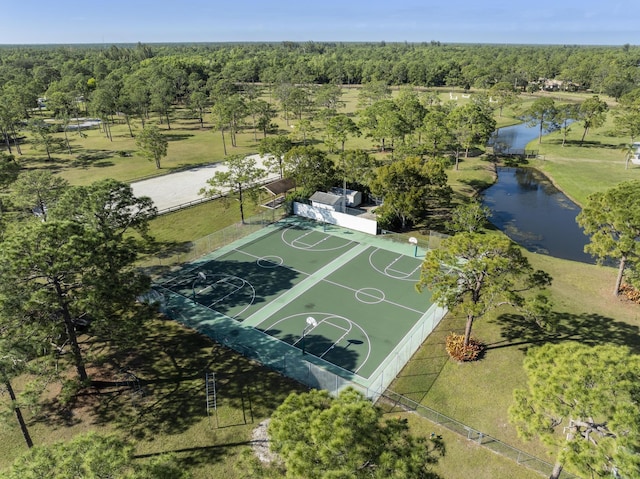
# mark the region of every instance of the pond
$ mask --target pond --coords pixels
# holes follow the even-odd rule
[[[535,126],[531,127],[523,123],[497,129],[487,144],[493,147],[496,152],[504,152],[524,150],[528,143],[538,138],[539,132],[539,128]],[[543,134],[549,133],[543,130]]]
[[[523,167],[497,167],[498,177],[496,183],[483,192],[483,203],[492,211],[491,222],[513,240],[530,251],[549,255],[555,257],[588,263],[595,263],[594,259],[584,251],[584,247],[588,242],[588,238],[574,220],[581,209],[552,184],[548,178],[536,169]]]

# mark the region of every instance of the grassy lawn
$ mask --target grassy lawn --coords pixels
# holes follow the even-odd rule
[[[255,364],[172,321],[158,319],[147,324],[133,347],[124,353],[112,354],[107,345],[96,342],[90,337],[85,337],[83,346],[101,358],[90,369],[93,380],[102,382],[102,388],[91,387],[67,406],[51,399],[45,401],[39,411],[27,415],[34,444],[44,444],[67,439],[88,430],[115,433],[136,441],[136,453],[142,458],[165,452],[175,452],[178,460],[193,471],[195,478],[238,477],[234,459],[248,444],[252,430],[278,406],[290,392],[304,390],[301,386]],[[26,450],[18,429],[12,421],[0,423],[0,434],[15,440],[0,442],[0,469],[8,466],[13,458]],[[205,404],[205,372],[215,372],[218,395],[218,415],[207,416]],[[128,379],[120,370],[130,371],[140,379],[141,393],[117,383]],[[51,384],[51,397],[56,387]]]
[[[612,293],[616,272],[614,268],[578,263],[527,252],[532,265],[549,273],[555,279],[550,290],[554,305],[555,331],[545,331],[533,324],[527,324],[509,310],[501,309],[474,323],[474,334],[489,346],[484,358],[476,363],[458,364],[449,359],[444,349],[444,339],[449,332],[463,332],[464,319],[448,315],[393,383],[391,389],[538,457],[553,462],[539,442],[521,442],[507,418],[513,389],[524,386],[525,378],[521,366],[527,348],[550,341],[577,341],[589,344],[609,343],[628,346],[640,353],[640,326],[638,305],[614,297]],[[626,171],[619,145],[626,139],[612,137],[610,120],[600,129],[588,133],[583,146],[578,146],[582,132],[577,125],[571,133],[568,146],[562,147],[560,134],[556,133],[544,138],[539,148],[545,158],[531,163],[549,174],[557,185],[578,202],[584,202],[589,193],[605,189],[622,181],[635,178],[639,171],[631,167]],[[449,172],[451,183],[464,193],[478,178],[479,172],[487,169],[480,159],[470,159],[460,164],[460,172]],[[537,140],[527,148],[538,148]]]
[[[290,393],[304,388],[260,367],[171,321],[157,319],[141,330],[135,346],[122,354],[112,353],[106,345],[86,336],[84,346],[91,353],[93,378],[106,382],[103,389],[92,388],[67,407],[53,400],[56,386],[52,385],[40,410],[26,413],[36,445],[67,439],[87,430],[112,431],[136,440],[140,459],[171,450],[195,478],[224,477],[231,479],[242,477],[237,464],[243,451],[249,448],[250,431]],[[489,346],[482,360],[469,364],[458,364],[448,359],[443,340],[449,332],[463,330],[463,319],[448,315],[395,380],[391,389],[549,462],[554,462],[539,442],[521,442],[506,416],[514,388],[523,387],[525,379],[521,364],[527,348],[544,342],[574,340],[583,342],[625,344],[640,352],[638,306],[618,300],[612,296],[615,269],[582,264],[529,253],[533,266],[547,271],[554,279],[551,290],[558,327],[553,331],[543,330],[502,309],[477,321],[473,334]],[[88,130],[86,139],[70,133],[73,154],[56,153],[53,161],[46,161],[44,155],[25,146],[20,161],[28,168],[51,168],[74,184],[87,184],[107,176],[126,181],[224,159],[220,133],[200,128],[197,121],[180,115],[164,133],[170,137],[169,152],[159,172],[154,165],[138,155],[125,123],[114,126],[112,143],[99,130]],[[578,145],[582,132],[578,124],[570,134],[569,145],[562,147],[559,132],[544,138],[542,145],[531,144],[527,147],[539,149],[544,158],[530,163],[546,172],[563,191],[582,204],[589,194],[640,174],[636,166],[625,170],[620,145],[627,139],[612,137],[612,120],[605,126],[589,133],[583,146]],[[448,453],[436,468],[447,479],[508,477],[527,479],[541,476],[429,422],[408,413],[413,430],[425,434],[442,434]],[[227,209],[221,202],[211,202],[154,219],[150,233],[156,237],[159,255],[186,249],[193,241],[239,221],[238,202],[232,201]],[[459,169],[448,171],[450,183],[459,196],[468,196],[491,184],[494,178],[494,165],[481,156],[461,160]],[[12,418],[0,423],[0,469],[7,467],[15,456],[26,450]],[[204,372],[215,371],[219,379],[220,393],[219,426],[205,414]],[[257,151],[252,129],[248,128],[238,135],[238,148],[227,147],[231,153],[251,153]],[[109,384],[123,379],[122,367],[138,376],[144,394],[134,394],[126,387]],[[343,98],[347,114],[355,112],[358,89],[347,89]],[[370,138],[350,138],[345,147],[372,149]],[[516,111],[510,108],[499,120],[500,127],[514,123]],[[324,149],[320,131],[311,134],[310,142]],[[535,97],[523,96],[523,108]],[[277,119],[282,130],[288,128],[283,119]],[[448,89],[439,94],[447,102]],[[118,151],[128,152],[133,156],[119,156]],[[579,98],[568,94],[567,101]]]

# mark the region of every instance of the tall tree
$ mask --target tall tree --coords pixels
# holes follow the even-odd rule
[[[284,166],[285,176],[293,178],[297,186],[301,186],[309,195],[316,191],[325,191],[330,187],[335,185],[337,178],[334,164],[332,160],[327,157],[326,153],[313,147],[297,146],[290,149],[284,156]]]
[[[584,128],[580,143],[582,145],[587,134],[590,129],[599,127],[603,125],[606,119],[606,113],[608,110],[608,106],[606,102],[602,100],[600,100],[598,96],[594,96],[582,102],[579,109],[580,117]]]
[[[161,76],[155,78],[151,86],[149,99],[150,101],[150,107],[158,113],[161,125],[166,118],[167,128],[171,130],[170,117],[171,106],[176,95],[175,86],[171,80],[165,76]]]
[[[408,157],[379,167],[370,185],[373,194],[383,198],[383,205],[377,209],[380,220],[392,227],[396,221],[400,221],[399,226],[403,231],[412,223],[418,222],[426,217],[430,207],[448,203],[452,191],[447,184],[447,178],[444,168],[444,162],[436,159],[425,161],[417,157]]]
[[[197,116],[200,123],[200,128],[204,128],[204,115],[205,109],[208,103],[208,98],[206,92],[203,90],[198,90],[190,92],[189,96],[188,105],[191,111],[193,111]]]
[[[29,122],[28,127],[32,135],[32,139],[31,140],[34,148],[44,150],[48,160],[52,160],[51,153],[59,150],[62,146],[61,140],[53,135],[52,128],[47,124],[40,120],[33,120]]]
[[[367,107],[377,102],[391,97],[391,90],[386,82],[381,80],[377,80],[364,83],[358,94],[358,105],[361,106]]]
[[[422,131],[422,139],[427,146],[427,151],[431,152],[431,156],[435,157],[441,154],[454,144],[454,135],[451,129],[452,125],[447,119],[450,112],[447,106],[436,104],[427,110],[423,119],[423,123],[421,127]]]
[[[618,261],[618,272],[613,293],[617,296],[620,290],[626,266],[628,261],[637,261],[640,255],[640,180],[621,183],[603,192],[596,192],[588,197],[585,206],[575,219],[590,238],[590,242],[585,247],[585,251],[597,257],[600,262],[610,258]]]
[[[149,109],[151,104],[150,95],[150,86],[147,81],[140,72],[137,72],[124,77],[123,94],[126,99],[126,104],[130,106],[132,112],[134,112],[139,118],[144,129],[146,121],[148,117]]]
[[[345,143],[349,136],[360,136],[361,132],[355,122],[351,118],[344,114],[340,114],[332,117],[327,121],[326,128],[326,137],[325,142],[332,146],[337,140],[341,145],[341,151],[344,152],[345,148]]]
[[[499,113],[499,117],[502,117],[503,108],[510,106],[518,101],[517,92],[511,82],[497,82],[489,90],[490,98],[495,102],[496,102]]]
[[[223,146],[223,152],[226,157],[227,154],[227,149],[225,137],[225,130],[227,130],[231,121],[231,112],[226,102],[222,101],[217,101],[213,106],[211,112],[211,116],[213,125],[215,130],[219,130],[221,135]]]
[[[234,94],[224,100],[225,107],[228,113],[230,138],[231,138],[231,143],[233,147],[237,147],[236,135],[240,128],[241,121],[246,117],[248,110],[246,104],[242,96],[238,94]]]
[[[157,126],[153,125],[146,125],[136,139],[136,144],[144,157],[150,161],[154,161],[157,169],[161,169],[161,159],[167,155],[168,145],[168,140],[161,132]]]
[[[578,120],[580,115],[580,106],[574,103],[560,104],[556,109],[557,121],[563,135],[562,146],[564,147],[566,143],[567,137],[571,130],[571,126],[575,120]]]
[[[466,232],[471,233],[478,232],[486,225],[491,213],[489,208],[476,199],[472,199],[457,206],[452,212],[451,220],[447,225],[449,229],[455,232]]]
[[[12,384],[13,379],[27,370],[29,362],[37,358],[37,352],[42,346],[42,333],[34,328],[29,318],[15,316],[16,308],[6,305],[18,298],[0,297],[0,382],[8,392],[10,401],[9,406],[16,418],[27,447],[32,448],[33,442],[27,424],[22,412],[22,406]]]
[[[557,128],[557,124],[556,119],[557,117],[555,101],[549,97],[544,97],[535,100],[523,114],[523,118],[529,126],[538,126],[539,131],[538,142],[541,143],[542,136],[544,131],[552,131]]]
[[[46,221],[48,217],[49,210],[54,207],[68,186],[68,182],[64,179],[47,170],[32,170],[21,173],[15,182],[12,187],[12,200],[15,205],[28,211],[30,215],[36,214]]]
[[[277,173],[282,179],[284,175],[284,166],[283,164],[285,155],[293,146],[293,144],[287,136],[281,135],[271,137],[266,137],[259,142],[258,149],[261,156],[269,156],[264,162],[270,172]]]
[[[12,306],[13,310],[8,313],[3,309],[3,317],[28,317],[44,331],[49,333],[48,342],[57,346],[62,354],[69,350],[80,382],[87,380],[85,359],[79,343],[76,328],[80,318],[87,316],[96,320],[98,327],[93,330],[107,341],[115,338],[102,332],[129,330],[132,323],[139,324],[141,308],[137,306],[135,298],[149,287],[149,281],[133,267],[142,246],[128,234],[128,229],[135,227],[144,233],[147,221],[156,213],[148,198],[137,199],[132,195],[130,186],[109,180],[88,186],[66,190],[46,222],[31,220],[9,232],[0,251],[0,298],[21,298],[19,302],[3,302],[3,307]]]
[[[82,226],[70,221],[52,221],[42,222],[32,221],[20,228],[12,230],[3,243],[0,266],[0,288],[2,292],[13,291],[16,286],[20,286],[25,303],[20,307],[27,311],[38,311],[37,317],[45,323],[43,327],[55,325],[62,340],[51,338],[63,350],[66,343],[70,349],[78,378],[83,383],[88,377],[85,366],[85,362],[78,340],[75,323],[82,313],[82,286],[85,276],[91,268],[91,251],[94,246],[90,236],[85,235]]]
[[[423,123],[424,117],[426,113],[426,109],[421,102],[417,92],[411,88],[403,88],[395,100],[401,115],[409,133],[413,133],[419,130]]]
[[[630,139],[629,143],[633,143],[636,139],[640,137],[640,87],[622,96],[619,102],[619,105],[614,114],[614,121],[616,129],[619,134],[627,135]]]
[[[12,148],[15,147],[18,154],[22,153],[21,152],[16,133],[16,125],[19,125],[24,117],[24,113],[19,103],[19,100],[13,96],[10,89],[5,88],[0,91],[0,133],[2,137],[9,154],[13,153]]]
[[[428,251],[422,266],[420,280],[417,286],[418,290],[428,289],[436,303],[466,316],[464,347],[468,347],[474,321],[493,309],[504,304],[519,306],[524,304],[523,292],[528,289],[541,288],[551,283],[551,278],[543,271],[534,271],[518,246],[505,236],[479,234],[462,232],[446,239],[442,243],[441,248]]]
[[[527,375],[527,388],[514,391],[514,402],[509,412],[510,420],[516,424],[520,435],[527,439],[539,437],[556,452],[556,464],[550,478],[558,478],[565,464],[571,464],[583,477],[610,477],[631,478],[638,477],[640,469],[640,397],[637,392],[640,381],[640,356],[633,354],[625,347],[610,345],[589,345],[569,342],[557,344],[549,344],[529,350],[524,362],[524,368]]]
[[[268,132],[276,127],[278,125],[272,124],[272,120],[277,117],[277,112],[275,108],[269,103],[265,101],[257,101],[255,105],[257,109],[257,121],[256,125],[263,133],[263,137],[266,138]]]
[[[92,333],[125,344],[137,336],[132,329],[139,329],[139,323],[131,318],[144,312],[134,307],[137,296],[149,288],[149,278],[134,266],[140,252],[145,249],[150,238],[148,234],[149,223],[158,213],[150,197],[135,197],[131,185],[111,179],[104,179],[87,186],[68,187],[52,211],[53,218],[70,219],[81,224],[93,237],[95,244],[92,250],[92,269],[88,271],[86,285],[91,291],[91,301]],[[114,322],[113,317],[122,319]]]
[[[344,103],[341,99],[343,92],[342,88],[338,85],[333,83],[328,83],[320,86],[315,92],[315,104],[320,107],[330,111],[335,112],[340,107],[344,105]]]
[[[358,127],[367,132],[367,136],[373,139],[381,142],[381,151],[386,151],[386,139],[390,138],[392,141],[397,138],[402,138],[408,131],[403,119],[396,104],[391,100],[381,100],[371,105],[361,112]]]
[[[313,104],[311,95],[307,88],[302,86],[293,86],[290,90],[286,102],[286,108],[296,116],[298,120],[302,120],[304,114],[307,113]]]
[[[310,479],[347,478],[378,478],[391,477],[399,479],[435,479],[439,477],[431,468],[444,453],[444,444],[438,439],[428,439],[411,435],[406,419],[393,418],[383,419],[382,411],[353,389],[345,389],[333,400],[326,391],[313,390],[308,393],[291,394],[273,414],[269,427],[269,432],[273,449],[280,454],[284,461],[288,477],[304,477]]]
[[[468,157],[468,153],[470,148],[476,145],[484,146],[487,142],[495,130],[496,122],[490,110],[486,104],[474,101],[455,108],[451,111],[447,117],[448,126],[450,131],[455,139],[455,143],[465,150],[465,157]],[[456,153],[456,170],[458,167],[458,163],[459,155]]]
[[[344,178],[345,181],[350,183],[368,187],[374,177],[377,165],[376,159],[364,150],[359,149],[357,150],[346,150],[340,155],[339,164],[340,175]]]
[[[213,177],[207,180],[209,188],[202,188],[198,193],[207,196],[212,196],[221,194],[230,191],[237,191],[240,210],[241,220],[244,225],[245,220],[244,213],[244,203],[246,194],[255,195],[257,190],[257,183],[266,176],[266,171],[258,166],[255,158],[250,156],[238,155],[234,155],[225,162],[226,171],[216,171]]]

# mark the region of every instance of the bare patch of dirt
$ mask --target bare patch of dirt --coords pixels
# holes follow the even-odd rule
[[[270,419],[267,419],[259,423],[258,427],[255,428],[252,433],[252,447],[255,454],[261,462],[269,464],[277,460],[277,455],[270,450],[270,442],[267,431],[268,426]]]

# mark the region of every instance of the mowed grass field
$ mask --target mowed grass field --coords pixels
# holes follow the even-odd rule
[[[96,378],[107,380],[118,377],[117,370],[122,364],[139,376],[146,394],[138,399],[128,391],[92,391],[67,408],[53,400],[53,388],[40,410],[26,411],[35,444],[51,443],[88,430],[113,431],[136,440],[140,461],[153,454],[174,451],[178,460],[194,472],[194,478],[225,477],[231,479],[244,477],[242,453],[249,449],[251,430],[278,405],[288,393],[302,388],[175,324],[158,319],[142,331],[141,341],[123,356],[113,355],[106,346],[86,337],[84,345],[95,359],[92,372]],[[462,319],[449,314],[397,378],[392,389],[501,440],[553,462],[541,443],[521,441],[506,417],[513,390],[526,382],[521,365],[527,348],[548,341],[576,340],[593,344],[604,342],[629,345],[640,352],[638,306],[612,297],[611,291],[616,272],[611,268],[583,264],[530,254],[533,266],[549,272],[555,280],[550,290],[559,327],[554,331],[542,331],[530,324],[520,324],[509,310],[502,309],[477,321],[473,333],[490,347],[481,362],[461,365],[449,360],[444,349],[444,336],[463,327]],[[25,147],[19,160],[26,168],[51,168],[74,184],[86,184],[101,178],[111,177],[127,181],[180,168],[224,159],[220,134],[179,113],[166,134],[173,136],[161,171],[135,152],[135,143],[124,124],[113,127],[113,143],[98,130],[89,130],[85,139],[71,133],[73,154],[55,153],[53,161],[47,161],[42,153]],[[571,133],[569,146],[559,146],[559,133],[544,138],[541,145],[529,146],[539,150],[545,158],[530,163],[546,172],[562,190],[582,204],[588,194],[640,175],[640,167],[624,168],[624,156],[618,147],[628,139],[613,136],[611,119],[605,126],[588,133],[584,146],[577,145],[582,132],[577,124]],[[433,431],[444,436],[448,453],[436,468],[448,479],[504,477],[531,478],[542,476],[410,414],[412,430],[428,435]],[[158,218],[153,222],[151,233],[164,245],[187,243],[240,219],[234,201],[228,209],[214,202]],[[461,197],[473,194],[493,181],[493,164],[484,157],[463,159],[458,170],[448,170],[450,184]],[[228,394],[223,428],[213,427],[206,416],[203,393],[204,372],[208,370],[220,371]],[[8,466],[14,457],[26,449],[12,418],[0,423],[0,469]],[[229,151],[253,153],[258,149],[250,127],[238,135],[239,147]],[[258,397],[252,422],[244,423],[247,383],[256,389],[251,398]],[[346,112],[355,112],[357,89],[345,90]],[[362,137],[348,140],[346,148],[360,147],[374,150],[370,139]],[[515,122],[512,111],[505,111],[498,123],[504,125]],[[322,148],[322,132],[315,132],[310,141]],[[132,157],[120,157],[116,151],[129,151]],[[281,130],[288,131],[286,123],[278,118]],[[536,98],[523,95],[523,105]],[[449,95],[446,89],[439,94],[446,101]]]

